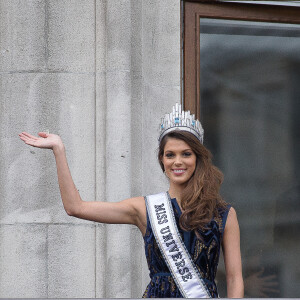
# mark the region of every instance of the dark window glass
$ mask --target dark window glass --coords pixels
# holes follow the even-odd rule
[[[200,63],[201,119],[205,130],[204,143],[213,152],[215,164],[224,172],[225,179],[222,189],[222,194],[227,202],[231,203],[237,211],[241,230],[241,245],[246,297],[300,297],[300,265],[298,256],[300,251],[300,91],[300,26],[296,25],[208,19],[200,19]],[[218,281],[221,297],[226,296],[225,270],[220,261]]]

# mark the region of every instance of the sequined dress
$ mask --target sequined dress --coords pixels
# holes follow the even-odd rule
[[[223,233],[230,205],[226,210],[221,211],[219,216],[213,218],[208,227],[209,228],[206,232],[198,231],[203,238],[201,242],[196,236],[194,232],[186,232],[181,229],[179,225],[179,218],[182,212],[175,198],[171,199],[177,225],[183,241],[202,277],[213,298],[218,298],[218,293],[215,278],[218,264]],[[151,280],[144,293],[143,298],[183,298],[173,279],[167,266],[161,254],[153,234],[147,210],[147,226],[146,233],[144,237],[145,249],[146,257],[150,273]]]

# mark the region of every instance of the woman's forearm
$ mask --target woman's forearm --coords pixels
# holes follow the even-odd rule
[[[62,201],[67,214],[71,216],[76,214],[79,208],[82,201],[78,191],[74,183],[69,169],[65,152],[64,144],[60,144],[52,148],[55,157],[57,169],[58,180]]]
[[[55,134],[51,134],[44,132],[39,132],[37,137],[30,134],[26,132],[23,132],[18,135],[22,141],[31,146],[43,149],[52,149],[56,160],[58,179],[60,190],[61,196],[65,210],[69,215],[76,216],[80,211],[81,205],[83,202],[80,197],[79,193],[75,186],[69,169],[66,157],[64,144],[59,136]]]

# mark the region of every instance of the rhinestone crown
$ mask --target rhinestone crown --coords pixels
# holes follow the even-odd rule
[[[160,128],[159,143],[160,143],[163,137],[170,132],[175,130],[179,130],[186,131],[190,132],[197,137],[203,145],[203,141],[204,131],[200,122],[195,119],[195,115],[190,113],[190,111],[182,111],[182,106],[179,104],[177,102],[173,109],[172,113],[165,115],[161,122]]]

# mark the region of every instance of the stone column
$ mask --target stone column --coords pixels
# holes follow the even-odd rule
[[[130,185],[131,179],[131,138],[131,115],[130,111],[131,107],[131,4],[130,0],[123,0],[121,1],[108,1],[106,11],[107,44],[106,69],[106,87],[107,91],[106,108],[106,201],[113,202],[119,201],[130,197],[131,193]],[[115,297],[119,298],[126,297],[131,297],[130,243],[130,227],[127,225],[107,225],[106,274],[105,296],[110,298]]]
[[[36,135],[38,131],[48,130],[61,136],[65,144],[70,169],[77,188],[85,201],[119,201],[128,197],[144,195],[167,189],[167,184],[156,161],[157,129],[161,115],[169,111],[174,103],[180,101],[180,0],[157,1],[147,0],[0,0],[0,148],[1,164],[0,181],[0,298],[70,298],[141,297],[149,278],[144,256],[143,239],[138,229],[129,225],[104,225],[68,217],[61,202],[57,180],[55,161],[51,151],[32,148],[23,144],[17,134],[24,130]]]
[[[73,1],[34,0],[28,1],[2,0],[0,4],[0,77],[1,151],[0,250],[0,297],[52,298],[77,297],[95,297],[95,227],[93,223],[77,220],[66,215],[61,202],[58,188],[54,157],[50,151],[32,148],[23,144],[18,138],[18,132],[27,131],[37,135],[37,131],[46,130],[59,134],[65,142],[69,164],[75,182],[84,200],[95,200],[95,124],[94,120],[95,102],[95,13],[94,0],[87,0],[83,2]]]

